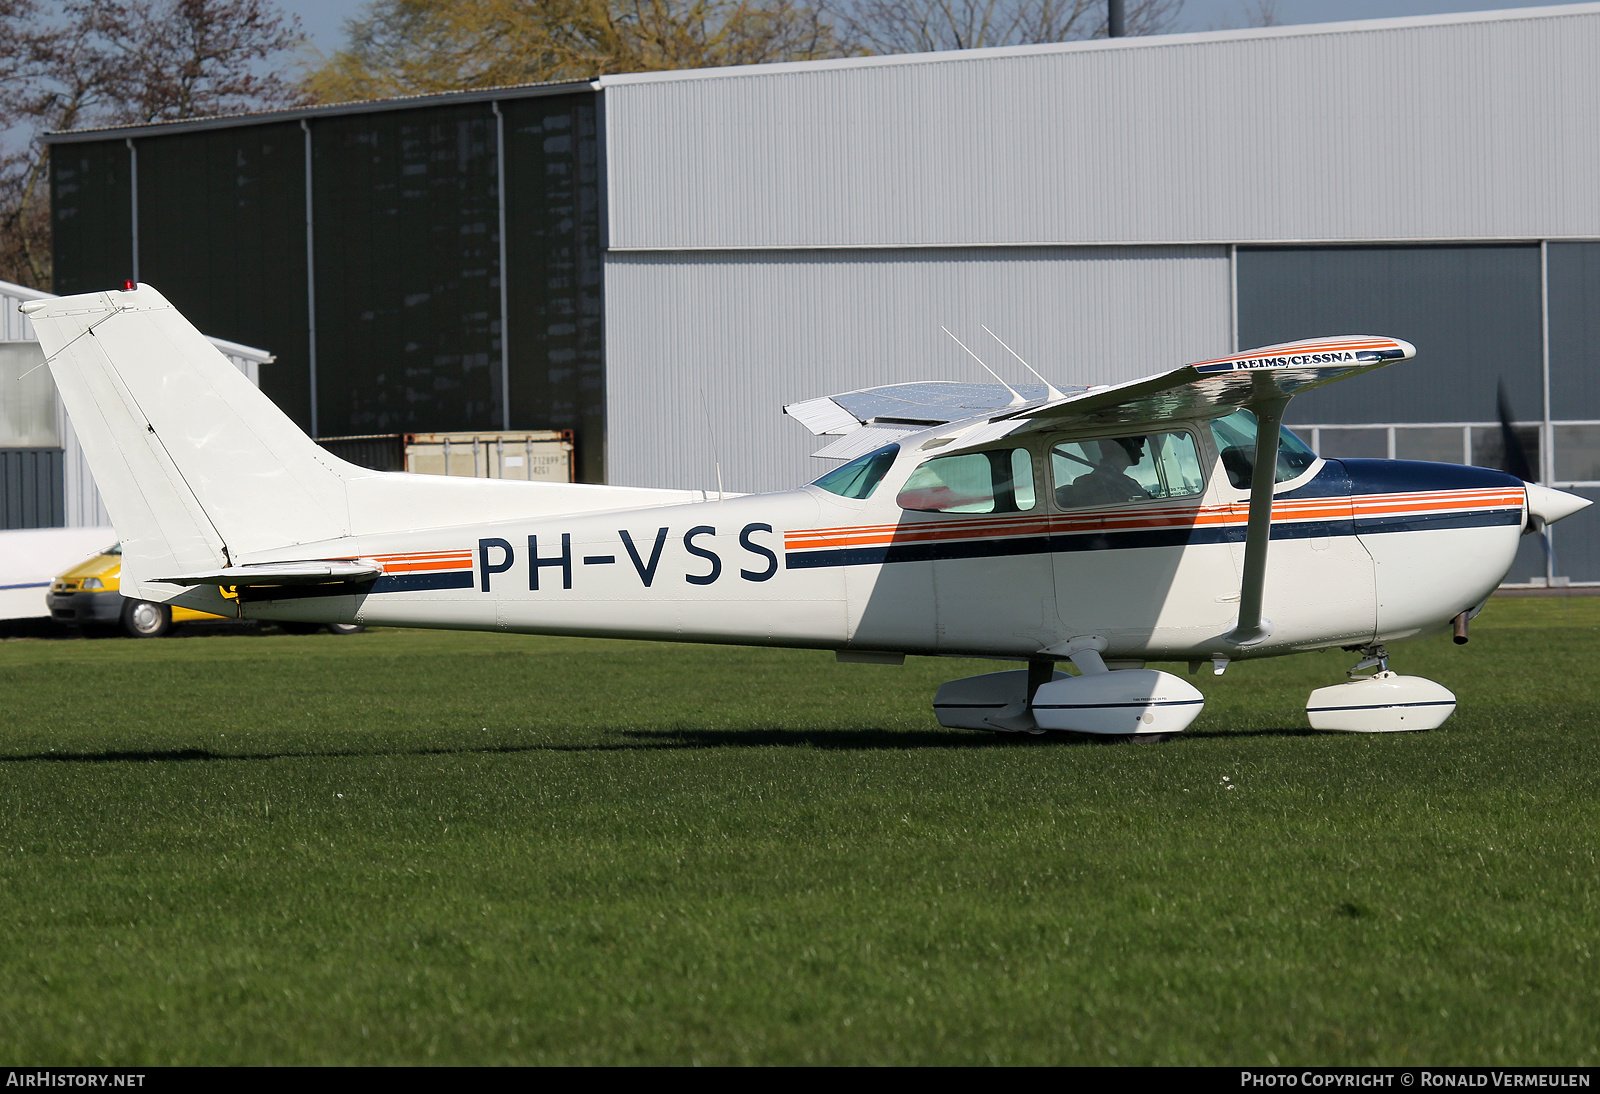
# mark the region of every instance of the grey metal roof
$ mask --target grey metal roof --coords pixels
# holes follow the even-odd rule
[[[47,144],[63,144],[135,138],[201,130],[268,124],[299,120],[513,99],[539,97],[599,89],[598,83],[580,80],[511,85],[342,103],[321,104],[305,107],[168,121],[49,132],[41,139]]]

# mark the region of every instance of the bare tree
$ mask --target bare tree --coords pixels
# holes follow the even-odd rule
[[[907,53],[1055,42],[1102,37],[1107,33],[1108,6],[1105,0],[829,0],[829,11],[845,41],[868,53]],[[1126,29],[1130,34],[1153,34],[1171,28],[1185,0],[1135,0],[1127,6]]]
[[[64,7],[89,32],[105,96],[103,104],[110,119],[129,122],[165,120],[230,113],[303,101],[303,92],[275,72],[256,72],[257,65],[293,49],[302,40],[297,19],[279,14],[270,0],[73,0]]]
[[[1245,7],[1246,26],[1257,27],[1270,27],[1279,25],[1279,18],[1277,10],[1279,0],[1248,0]]]
[[[46,12],[36,0],[0,0],[0,128],[25,135],[26,144],[0,158],[0,278],[40,288],[50,286],[48,175],[48,149],[38,138],[44,133],[95,124],[136,123],[226,113],[303,101],[303,93],[292,83],[257,67],[301,42],[297,20],[279,15],[270,0],[69,0]]]
[[[347,23],[348,44],[306,77],[305,88],[319,101],[343,101],[391,95],[553,80],[592,78],[599,74],[838,57],[843,51],[827,18],[803,0],[372,0],[361,17]]]

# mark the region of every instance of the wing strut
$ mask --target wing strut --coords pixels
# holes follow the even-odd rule
[[[1238,619],[1234,629],[1224,639],[1237,646],[1250,646],[1264,641],[1272,632],[1271,622],[1261,617],[1265,575],[1271,528],[1271,518],[1282,418],[1290,397],[1277,395],[1248,405],[1258,419]]]

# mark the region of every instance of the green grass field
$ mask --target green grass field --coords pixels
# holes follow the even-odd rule
[[[1493,601],[1464,649],[1439,639],[1396,647],[1396,669],[1436,678],[1458,693],[1462,709],[1438,732],[1383,737],[1316,735],[1302,728],[1308,691],[1339,680],[1353,658],[1340,652],[1233,666],[1224,678],[1198,677],[1209,707],[1183,738],[1150,746],[1002,740],[938,728],[928,706],[939,681],[1005,666],[920,658],[901,668],[834,664],[831,654],[399,631],[347,638],[228,634],[163,640],[0,641],[0,1061],[19,1064],[314,1063],[1600,1063],[1600,819],[1596,697],[1600,599]]]

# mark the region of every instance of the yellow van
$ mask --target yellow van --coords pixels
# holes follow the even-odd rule
[[[167,634],[175,623],[201,620],[216,622],[224,617],[180,607],[176,608],[123,597],[119,590],[121,547],[117,544],[55,577],[47,597],[48,606],[55,622],[79,627],[86,632],[118,630],[131,637],[159,637]]]
[[[105,633],[118,631],[130,637],[142,638],[166,636],[174,625],[189,622],[225,622],[225,617],[181,607],[175,607],[122,597],[119,590],[121,546],[117,545],[56,576],[46,597],[52,618],[59,623],[80,628],[86,633]],[[278,627],[287,633],[306,634],[325,629],[319,624],[279,623]],[[325,628],[336,634],[351,634],[363,629],[355,625],[331,624]]]

